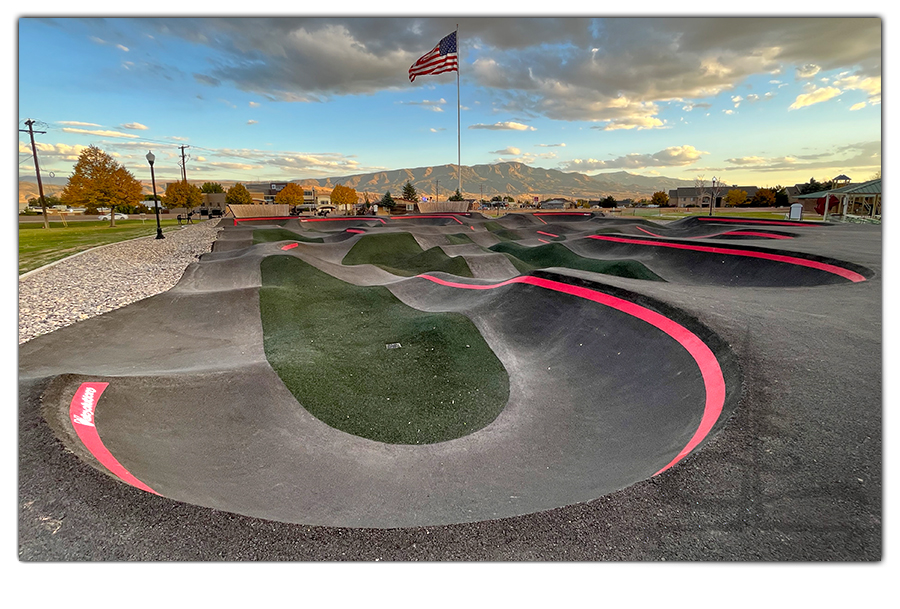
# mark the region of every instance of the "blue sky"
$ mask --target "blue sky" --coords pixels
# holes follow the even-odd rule
[[[145,154],[154,151],[158,181],[178,179],[181,146],[185,146],[189,179],[250,181],[312,178],[457,163],[457,73],[407,79],[408,66],[459,25],[460,57],[460,155],[463,166],[516,160],[538,167],[595,174],[618,171],[687,179],[718,177],[726,183],[763,186],[786,185],[845,174],[858,183],[881,171],[882,20],[877,17],[766,17],[758,16],[628,18],[435,16],[416,18],[400,12],[387,17],[142,17],[18,17],[18,119],[35,119],[41,171],[68,177],[82,148],[92,144],[112,155],[139,179],[150,179]],[[19,176],[35,174],[27,134],[19,133]]]

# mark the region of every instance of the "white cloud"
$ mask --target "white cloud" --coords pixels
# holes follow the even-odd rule
[[[508,122],[500,122],[488,125],[489,124],[475,124],[468,127],[470,129],[502,130],[529,131],[535,131],[536,129],[532,126],[525,125],[520,123],[506,121]]]
[[[812,90],[808,93],[798,95],[794,102],[789,108],[791,110],[797,109],[813,105],[819,103],[827,101],[841,94],[841,90],[834,87],[825,87]]]
[[[670,147],[655,153],[647,154],[634,153],[622,156],[612,160],[580,159],[571,160],[561,164],[566,170],[586,172],[615,168],[621,168],[636,169],[650,167],[677,167],[689,165],[697,161],[708,152],[700,151],[689,145]]]
[[[795,72],[797,80],[807,79],[811,78],[820,72],[821,67],[815,64],[810,63],[796,68]]]
[[[138,136],[133,134],[129,134],[108,130],[91,130],[71,128],[63,128],[62,131],[69,133],[74,133],[91,135],[103,137],[124,138],[137,138]]]
[[[859,110],[865,107],[866,107],[867,103],[865,102],[860,102],[851,106],[850,111],[854,111]]]
[[[491,151],[490,154],[497,154],[503,156],[513,156],[521,154],[521,149],[514,147],[508,147],[502,150]]]
[[[149,128],[142,124],[135,122],[127,123],[120,126],[125,129],[140,130],[148,130]]]

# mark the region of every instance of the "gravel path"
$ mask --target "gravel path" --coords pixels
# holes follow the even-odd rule
[[[19,345],[38,336],[121,307],[165,291],[176,285],[187,266],[210,250],[219,230],[219,220],[210,220],[167,232],[164,239],[158,240],[153,236],[126,241],[99,247],[25,274],[19,278]]]

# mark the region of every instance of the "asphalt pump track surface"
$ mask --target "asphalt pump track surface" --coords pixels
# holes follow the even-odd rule
[[[763,360],[785,361],[784,346],[773,353],[769,345],[787,340],[795,352],[807,340],[829,341],[816,325],[822,303],[826,312],[849,309],[868,322],[860,340],[836,339],[866,353],[839,365],[815,356],[832,380],[848,368],[881,363],[871,347],[880,340],[880,227],[802,223],[718,222],[694,219],[664,225],[579,212],[513,215],[497,220],[473,213],[319,219],[309,218],[232,223],[226,219],[212,251],[188,268],[177,286],[165,293],[35,339],[19,347],[21,490],[23,503],[39,501],[48,467],[78,490],[57,500],[91,506],[92,518],[103,518],[102,497],[112,485],[130,506],[148,502],[211,517],[222,514],[288,527],[306,525],[322,532],[351,529],[366,531],[490,526],[522,518],[549,519],[662,485],[687,471],[724,479],[720,464],[702,474],[703,457],[741,454],[760,437],[747,438],[740,421],[761,397],[746,379],[772,369]],[[288,256],[302,272],[321,272],[350,285],[386,288],[407,307],[430,313],[459,313],[470,319],[508,374],[508,401],[493,421],[463,436],[426,445],[378,442],[325,424],[303,407],[303,392],[292,394],[267,359],[259,305],[263,261]],[[470,272],[464,277],[436,270],[400,276],[374,264],[343,264],[356,244],[367,237],[411,234],[423,251],[437,249],[450,258],[463,257]],[[521,264],[497,245],[510,242],[537,252],[560,245],[586,260],[627,260],[650,269],[659,281],[552,266],[520,273]],[[855,452],[869,489],[880,488],[880,419],[880,377],[862,382],[870,396],[864,424],[852,419],[869,444]],[[880,537],[880,503],[866,493],[864,501],[828,518],[873,514],[863,527],[868,538]],[[36,559],[85,555],[70,549],[42,554],[23,513],[20,553]],[[844,553],[858,560],[880,556],[880,544],[870,540]],[[753,551],[742,538],[731,555],[746,558]],[[753,246],[727,239],[727,232],[745,232]],[[851,392],[838,382],[837,401]],[[715,557],[696,550],[690,560]],[[629,558],[600,552],[591,558]],[[789,401],[808,399],[791,391]],[[848,493],[859,503],[859,487]]]

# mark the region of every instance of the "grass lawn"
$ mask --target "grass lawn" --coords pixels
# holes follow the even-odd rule
[[[502,242],[490,247],[491,251],[506,254],[520,273],[526,273],[532,270],[553,267],[563,267],[617,276],[654,281],[665,281],[643,264],[634,260],[602,260],[584,257],[573,252],[561,244],[553,243],[535,247],[529,247],[514,243]]]
[[[505,406],[510,392],[506,370],[469,319],[459,313],[427,313],[408,307],[382,286],[363,287],[345,283],[292,256],[269,256],[261,262],[262,284],[259,294],[266,357],[283,382],[307,411],[334,428],[372,440],[397,444],[423,444],[441,442],[466,435],[492,422]],[[400,348],[386,347],[399,342]]]
[[[108,221],[74,221],[65,226],[60,222],[50,222],[50,229],[45,229],[42,222],[20,223],[18,234],[19,256],[19,275],[72,255],[98,246],[156,234],[155,218],[144,220],[116,220],[116,227],[110,227]],[[177,219],[166,219],[160,221],[164,232],[178,226]]]
[[[440,271],[463,277],[474,277],[463,256],[448,257],[440,247],[434,247],[424,252],[410,233],[386,233],[382,234],[365,235],[353,246],[341,262],[346,265],[373,264],[393,274],[401,276],[412,276],[427,272]]]

